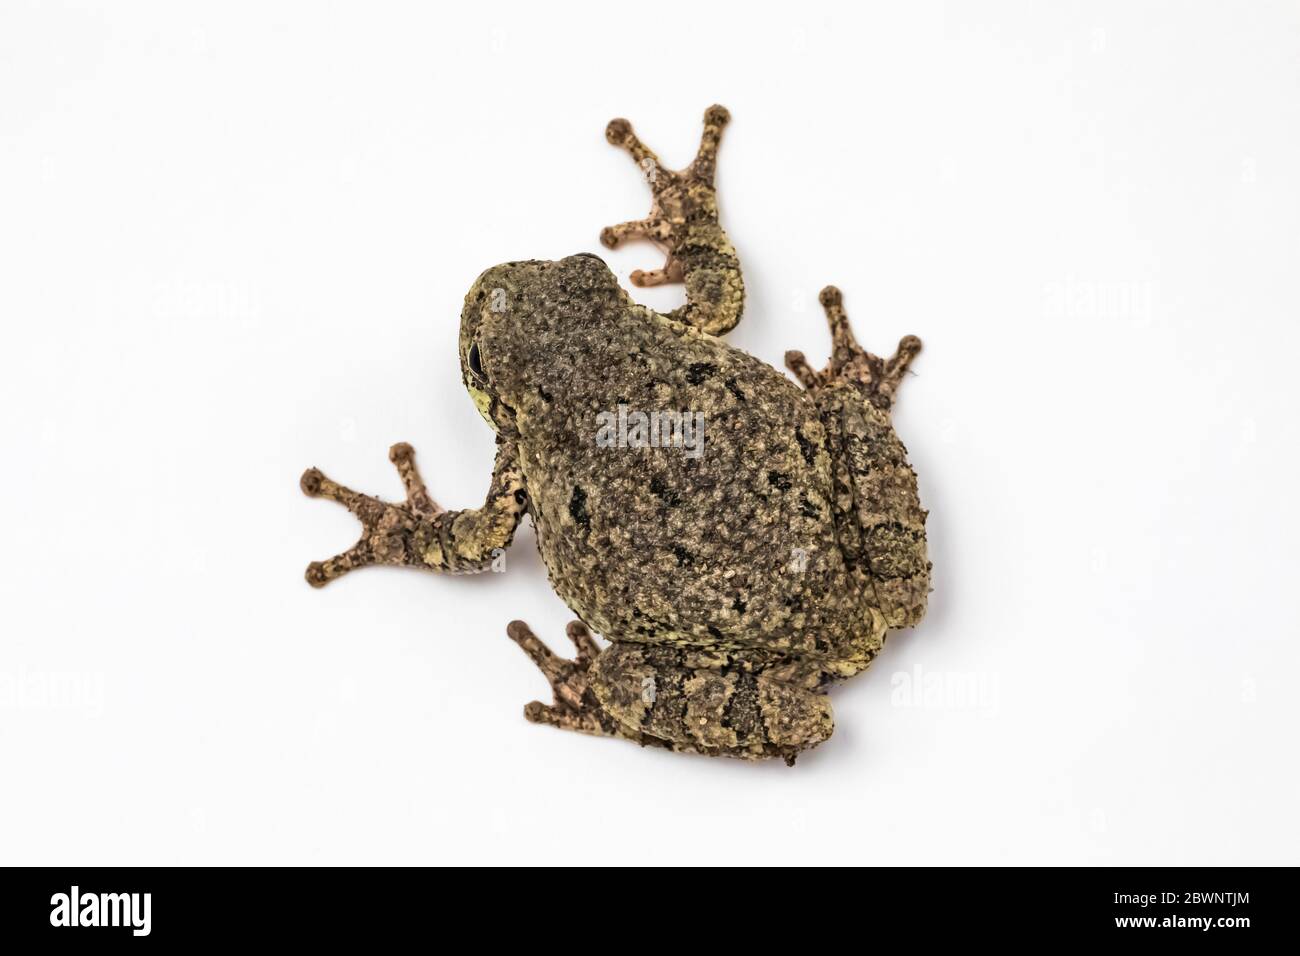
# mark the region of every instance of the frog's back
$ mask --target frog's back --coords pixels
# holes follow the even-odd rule
[[[831,468],[823,426],[814,403],[789,380],[753,357],[639,307],[637,315],[609,323],[597,341],[549,341],[545,366],[535,370],[536,389],[518,409],[524,467],[542,554],[557,593],[587,622],[610,639],[720,647],[767,647],[782,653],[831,654],[864,631],[864,601],[860,582],[846,570],[836,541]]]

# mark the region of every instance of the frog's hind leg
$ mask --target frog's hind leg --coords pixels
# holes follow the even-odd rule
[[[832,735],[833,721],[829,700],[818,690],[824,682],[819,671],[808,672],[793,663],[755,667],[709,652],[618,642],[602,650],[581,621],[571,622],[565,630],[578,651],[572,661],[557,657],[521,620],[509,623],[506,633],[542,671],[553,691],[553,704],[532,701],[523,708],[528,721],[594,735],[618,737],[647,746],[659,746],[677,752],[756,759],[779,756],[792,765],[798,752],[815,746]]]
[[[597,658],[590,672],[590,685],[602,707],[622,724],[626,734],[636,731],[676,751],[754,759],[778,757],[793,765],[796,755],[827,740],[834,730],[830,701],[821,690],[823,683],[821,672],[790,662],[753,663],[718,652],[616,641]]]
[[[673,282],[685,282],[687,302],[671,316],[717,336],[735,327],[743,311],[744,286],[736,251],[720,225],[714,183],[717,151],[722,131],[731,118],[726,108],[715,105],[706,110],[700,147],[692,164],[681,171],[670,171],[637,136],[626,119],[613,119],[605,129],[608,142],[625,148],[640,167],[652,190],[652,209],[648,218],[605,228],[600,241],[612,250],[628,239],[649,239],[666,251],[668,260],[662,269],[632,272],[630,278],[635,285],[643,287]]]
[[[786,365],[809,391],[813,391],[842,382],[850,382],[858,386],[874,406],[886,410],[890,408],[899,385],[922,346],[921,340],[913,335],[903,336],[893,356],[885,359],[868,352],[857,343],[842,304],[842,294],[838,288],[829,285],[820,292],[819,299],[825,310],[832,337],[833,350],[828,365],[820,371],[812,369],[802,351],[790,350],[785,355]]]
[[[931,572],[925,528],[926,512],[920,505],[916,476],[908,461],[906,449],[892,427],[890,410],[900,382],[922,346],[917,336],[904,336],[893,356],[885,360],[860,347],[850,330],[839,290],[828,286],[820,295],[831,329],[834,349],[828,366],[820,372],[811,368],[801,352],[787,352],[786,364],[839,426],[830,437],[837,484],[845,490],[848,510],[841,539],[842,550],[865,574],[873,591],[872,606],[882,612],[889,627],[907,627],[919,623],[927,608]]]
[[[582,621],[573,621],[566,628],[566,633],[577,649],[572,661],[559,657],[533,633],[525,622],[517,620],[507,625],[507,634],[525,653],[541,671],[553,690],[553,703],[548,705],[540,701],[532,701],[524,706],[524,716],[528,721],[594,735],[623,737],[644,744],[658,743],[633,730],[625,727],[602,707],[591,686],[591,665],[603,652]]]

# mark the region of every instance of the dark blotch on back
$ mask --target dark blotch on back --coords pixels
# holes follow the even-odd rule
[[[569,504],[569,513],[576,523],[585,528],[590,527],[590,518],[586,508],[587,494],[581,487],[575,485]]]
[[[704,379],[712,375],[718,371],[718,367],[715,364],[706,362],[692,363],[688,368],[686,374],[686,379],[689,384],[694,385],[698,385],[702,383]]]
[[[788,475],[775,471],[768,472],[768,482],[779,490],[786,491],[792,487],[792,482]]]
[[[669,507],[675,507],[680,504],[681,498],[679,493],[667,487],[660,476],[656,475],[651,478],[650,485],[651,492],[658,497]]]
[[[816,450],[812,442],[805,436],[800,428],[796,428],[795,435],[798,444],[802,455],[808,465],[813,465],[815,457]]]

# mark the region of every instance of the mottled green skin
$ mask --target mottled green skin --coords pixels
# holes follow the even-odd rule
[[[831,463],[817,406],[794,383],[765,364],[720,340],[633,303],[601,261],[586,256],[500,266],[483,274],[466,304],[461,337],[479,342],[482,366],[496,399],[512,411],[497,424],[502,435],[515,441],[543,556],[559,596],[598,633],[619,640],[729,647],[769,647],[775,651],[830,655],[862,653],[874,625],[836,543]],[[704,452],[694,459],[675,448],[599,448],[597,415],[622,403],[636,409],[687,410],[704,413]],[[483,307],[494,289],[505,290],[511,307],[499,314]],[[797,549],[809,555],[803,572],[791,569]]]
[[[580,619],[568,631],[579,652],[573,661],[560,660],[519,621],[508,632],[541,668],[556,691],[554,705],[533,702],[524,710],[530,720],[697,753],[787,758],[828,738],[834,726],[825,686],[862,671],[881,648],[888,628],[914,625],[924,614],[930,571],[915,476],[888,419],[893,394],[921,343],[908,336],[887,361],[856,345],[835,288],[822,291],[835,347],[828,368],[814,372],[798,352],[786,356],[801,385],[717,337],[740,320],[744,288],[735,251],[718,224],[712,162],[727,111],[715,106],[707,113],[700,156],[680,174],[664,170],[622,119],[611,123],[607,135],[647,168],[656,202],[650,219],[607,229],[602,238],[610,247],[630,235],[659,240],[670,252],[664,271],[633,274],[639,284],[684,281],[687,305],[666,316],[632,302],[601,259],[586,253],[555,262],[528,261],[502,264],[483,272],[465,299],[459,341],[463,381],[499,438],[493,482],[483,509],[444,513],[429,499],[405,444],[392,452],[408,491],[407,505],[391,505],[338,486],[313,470],[303,477],[304,490],[341,501],[359,515],[367,531],[352,550],[308,569],[308,579],[318,586],[363,563],[391,563],[445,571],[481,571],[508,544],[522,515],[531,514],[551,584]],[[703,452],[694,458],[679,447],[601,447],[599,416],[622,405],[644,411],[701,413],[704,421]],[[587,626],[612,643],[602,652]]]
[[[492,395],[488,415],[502,438],[516,447],[541,552],[557,594],[593,629],[615,644],[595,661],[595,696],[626,726],[696,751],[786,755],[830,735],[830,707],[814,693],[829,680],[858,673],[880,648],[887,627],[915,624],[924,610],[929,570],[914,475],[872,389],[844,379],[808,392],[757,359],[694,327],[633,303],[601,260],[583,254],[556,262],[515,262],[490,269],[474,284],[462,313],[461,348],[466,385]],[[598,448],[598,414],[621,405],[644,409],[700,411],[705,416],[704,451],[695,459],[676,448]],[[693,696],[682,688],[700,677],[694,695],[718,705],[689,717]],[[736,733],[746,707],[756,717],[749,733]],[[648,679],[656,687],[653,706],[641,700]],[[792,716],[795,731],[782,735],[774,726]],[[476,344],[480,371],[472,370],[467,356]]]

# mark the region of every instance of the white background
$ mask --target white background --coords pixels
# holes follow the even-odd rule
[[[0,7],[0,414],[4,546],[0,563],[0,862],[56,864],[324,862],[1298,863],[1297,371],[1300,244],[1300,11],[1295,3],[742,5],[644,4],[34,4]],[[519,616],[559,649],[568,612],[548,588],[530,529],[520,535],[505,573],[453,579],[387,569],[358,572],[318,593],[302,581],[304,565],[351,545],[358,527],[342,508],[302,496],[297,478],[309,464],[362,491],[400,497],[388,445],[413,442],[435,498],[448,507],[478,506],[487,487],[494,441],[458,382],[457,327],[462,295],[488,265],[596,250],[601,226],[645,214],[649,195],[632,161],[602,138],[607,119],[625,115],[672,166],[693,156],[703,109],[716,100],[734,113],[719,156],[722,216],[744,263],[749,306],[731,342],[777,365],[792,346],[820,361],[829,346],[815,292],[834,281],[865,344],[886,351],[906,332],[926,341],[895,413],[929,508],[935,591],[923,626],[894,636],[872,670],[835,692],[836,736],[794,767],[681,757],[525,724],[520,709],[547,687],[503,630]],[[620,276],[661,263],[651,246],[603,254]],[[681,289],[635,293],[670,309]]]

